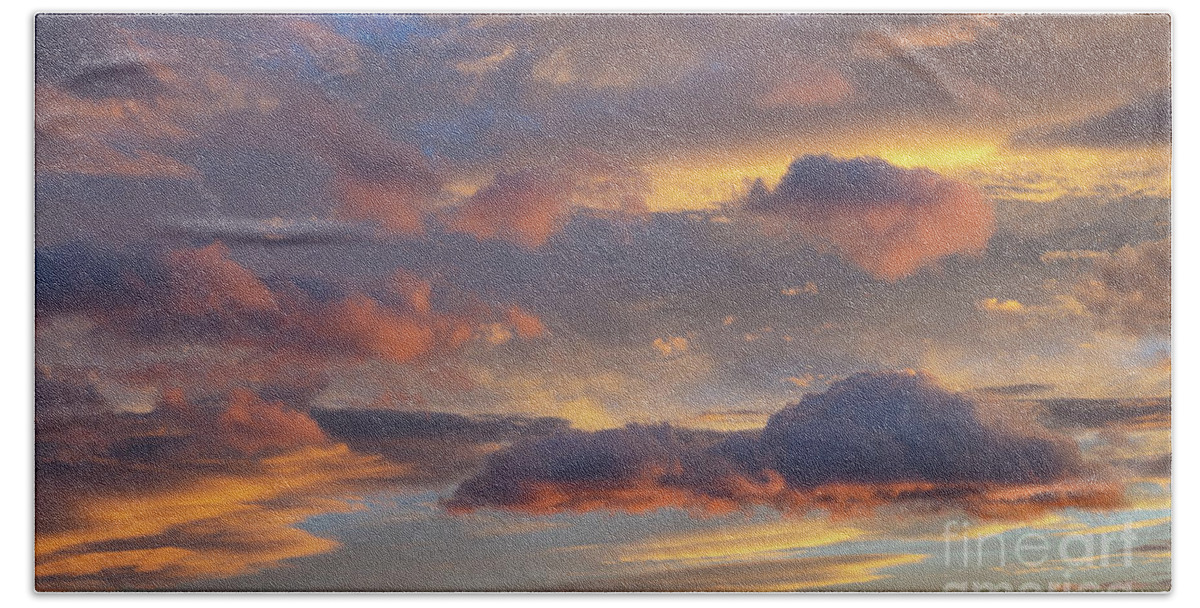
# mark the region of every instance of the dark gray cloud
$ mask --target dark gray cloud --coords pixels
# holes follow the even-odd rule
[[[556,434],[569,431],[570,421],[555,417],[495,416],[467,416],[445,412],[388,410],[382,409],[318,409],[310,410],[309,414],[332,437],[348,440],[361,439],[447,439],[475,443],[505,441]]]
[[[1138,426],[1164,428],[1169,428],[1171,420],[1171,398],[1160,398],[1134,399],[1100,399],[1078,398],[1045,399],[1035,401],[1039,407],[1041,422],[1050,428],[1098,429],[1123,426]]]
[[[1016,384],[987,386],[975,389],[971,392],[983,395],[1007,397],[1016,397],[1048,392],[1052,390],[1056,387],[1051,384],[1027,383],[1020,383]]]
[[[895,481],[1010,483],[1034,483],[1052,481],[1079,470],[1078,449],[1069,441],[1048,436],[1027,436],[1010,429],[989,426],[980,420],[975,403],[967,395],[952,393],[938,386],[928,375],[914,373],[858,374],[834,385],[825,393],[811,394],[771,417],[761,437],[766,450],[775,456],[776,466],[791,485],[808,487],[837,482],[877,483]]]
[[[124,308],[134,305],[142,296],[146,278],[161,276],[161,267],[151,259],[132,252],[121,252],[75,242],[35,249],[35,309],[40,314],[49,314]]]
[[[365,241],[373,237],[374,233],[357,224],[326,220],[305,220],[291,221],[279,219],[266,220],[251,218],[223,217],[213,220],[177,221],[163,227],[164,231],[192,243],[201,244],[217,240],[230,244],[239,244],[243,243],[265,245],[314,246],[338,243]]]
[[[1172,95],[1170,89],[1164,89],[1150,94],[1118,107],[1104,114],[1074,123],[1032,129],[1015,134],[1009,142],[1016,146],[1052,146],[1115,147],[1161,145],[1169,145],[1172,140]]]
[[[35,397],[35,423],[40,429],[59,420],[94,416],[107,411],[107,404],[94,382],[85,379],[57,377],[39,366],[35,371],[34,393]]]
[[[760,434],[697,432],[665,425],[649,427],[635,425],[592,433],[574,431],[537,440],[521,442],[490,457],[483,471],[459,485],[447,506],[460,510],[489,507],[538,512],[601,509],[647,510],[671,505],[719,511],[762,502],[785,508],[813,508],[823,500],[841,500],[821,489],[847,484],[878,488],[878,495],[861,497],[868,501],[932,495],[967,497],[985,487],[1049,483],[1081,474],[1080,452],[1073,442],[1044,432],[1033,434],[984,423],[969,395],[948,392],[923,373],[859,373],[774,414]]]

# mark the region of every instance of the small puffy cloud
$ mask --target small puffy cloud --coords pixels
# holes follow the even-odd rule
[[[637,167],[629,166],[625,159],[616,158],[585,149],[575,149],[548,163],[500,172],[491,181],[444,214],[443,221],[451,231],[469,233],[480,239],[504,240],[531,249],[540,247],[565,226],[576,209],[588,209],[615,217],[637,217],[646,211],[644,196],[650,187],[648,177]]]
[[[995,229],[994,211],[990,203],[972,186],[943,177],[927,169],[905,169],[874,158],[838,159],[825,155],[807,155],[795,160],[774,190],[770,192],[759,182],[744,200],[744,208],[751,212],[785,222],[787,226],[824,245],[829,246],[874,276],[894,281],[951,254],[981,252]]]
[[[469,233],[481,239],[501,239],[532,248],[542,245],[565,223],[570,210],[567,204],[571,186],[557,177],[544,177],[528,171],[512,174],[499,174],[493,182],[473,195],[449,217],[448,224],[452,230]]]
[[[812,384],[815,379],[814,375],[808,374],[801,376],[791,376],[784,379],[784,381],[788,382],[800,388],[807,388]]]
[[[363,294],[354,294],[313,316],[313,333],[323,344],[342,345],[349,349],[396,362],[407,362],[433,349],[436,341],[436,326],[423,319],[391,310],[376,300]]]
[[[800,402],[772,415],[760,433],[697,431],[668,426],[629,426],[590,433],[575,431],[518,443],[492,456],[482,471],[461,484],[446,504],[454,511],[491,507],[534,513],[599,510],[647,511],[664,507],[681,507],[707,512],[724,512],[763,503],[786,511],[874,505],[902,499],[938,496],[940,500],[960,500],[964,507],[991,514],[1026,508],[1039,501],[1088,504],[1114,501],[1110,489],[1071,486],[1082,473],[1081,456],[1075,443],[1042,430],[1008,428],[983,421],[971,397],[942,389],[925,373],[861,373],[835,383],[824,393],[806,395]],[[1060,494],[1054,483],[1072,487]]]
[[[326,443],[326,437],[315,421],[304,413],[291,409],[277,401],[265,401],[252,392],[244,389],[237,389],[230,394],[229,404],[218,420],[220,432],[231,446],[245,453],[252,454],[268,450]]]
[[[519,337],[527,339],[541,337],[546,331],[545,327],[539,317],[515,305],[508,309],[507,314],[508,320],[516,332]]]
[[[1062,146],[1107,148],[1136,146],[1169,145],[1172,140],[1172,102],[1170,89],[1164,89],[1131,101],[1104,114],[1073,123],[1057,125],[1023,131],[1013,136],[1009,142],[1016,146],[1040,146],[1053,147]]]
[[[515,336],[525,340],[540,338],[546,333],[546,328],[538,316],[523,309],[518,306],[514,305],[505,310],[503,322],[494,322],[486,323],[478,328],[478,336],[492,345],[499,345],[508,343]]]
[[[1120,248],[1111,255],[1097,260],[1092,275],[1076,287],[1076,296],[1086,309],[1096,315],[1101,322],[1135,336],[1156,335],[1163,336],[1171,334],[1171,242],[1169,238]]]

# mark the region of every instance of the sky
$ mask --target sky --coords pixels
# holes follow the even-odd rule
[[[1165,15],[825,15],[382,15],[38,16],[35,37],[36,581],[39,589],[680,590],[942,590],[974,585],[1159,590],[1170,588],[1171,338],[1171,20]]]

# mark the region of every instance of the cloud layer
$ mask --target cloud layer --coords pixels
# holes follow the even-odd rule
[[[1056,125],[1021,132],[1014,135],[1010,142],[1018,146],[1048,146],[1109,147],[1169,145],[1172,140],[1172,95],[1170,89],[1163,89],[1141,97],[1103,114],[1074,123]]]
[[[1092,276],[1086,278],[1076,289],[1078,299],[1106,325],[1135,336],[1171,336],[1171,238],[1161,240],[1141,243],[1135,246],[1126,245],[1112,254],[1096,260]]]
[[[866,507],[898,500],[930,498],[981,510],[998,508],[981,497],[998,488],[1046,487],[1080,477],[1084,471],[1078,449],[1072,441],[1046,433],[1024,434],[984,423],[969,396],[948,392],[923,373],[861,373],[834,384],[825,392],[808,396],[772,416],[760,434],[700,432],[666,426],[632,426],[589,433],[576,431],[519,443],[494,455],[482,472],[461,484],[447,504],[453,511],[490,507],[537,513],[606,509],[638,512],[671,506],[719,512],[767,503],[786,510]],[[1039,499],[1036,489],[1014,501],[1010,508],[1029,508],[1022,501],[1109,501],[1103,490],[1060,493],[1050,489]]]

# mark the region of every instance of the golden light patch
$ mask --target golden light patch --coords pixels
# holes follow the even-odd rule
[[[983,310],[991,312],[1014,313],[1020,313],[1025,310],[1025,306],[1019,301],[1010,299],[1006,300],[1001,300],[997,298],[989,298],[979,302],[979,307]]]
[[[996,144],[980,142],[936,142],[917,147],[885,147],[875,150],[873,155],[883,159],[894,165],[909,169],[918,168],[926,168],[941,172],[949,172],[965,167],[975,166],[996,157],[998,150]]]
[[[1079,535],[1084,536],[1094,535],[1098,536],[1113,533],[1117,533],[1129,530],[1155,526],[1165,524],[1171,522],[1171,516],[1163,516],[1165,517],[1154,518],[1141,520],[1119,524],[1100,526],[1093,526],[1072,530],[1068,530],[1056,533],[1055,536]]]
[[[277,565],[282,560],[325,552],[337,546],[336,542],[293,527],[313,516],[356,508],[350,502],[366,483],[399,475],[404,470],[380,457],[357,454],[344,445],[307,447],[263,460],[243,472],[206,473],[174,487],[144,491],[130,491],[86,498],[79,508],[80,525],[68,531],[35,536],[35,574],[41,580],[50,577],[66,582],[49,584],[53,588],[71,588],[70,579],[111,571],[132,569],[147,576],[139,578],[137,586],[145,587],[180,579],[206,579],[246,573]]]
[[[649,180],[650,191],[645,200],[648,210],[656,212],[707,210],[719,208],[721,204],[741,199],[754,179],[762,178],[768,185],[774,185],[784,174],[794,155],[787,151],[754,152],[732,151],[724,155],[669,159],[644,165],[641,169]]]
[[[664,561],[709,562],[761,558],[765,555],[829,545],[862,539],[871,535],[866,530],[848,526],[835,526],[820,520],[794,520],[783,519],[762,524],[738,525],[692,533],[664,535],[643,543],[639,543],[623,549],[618,560],[622,562],[657,562]]]

